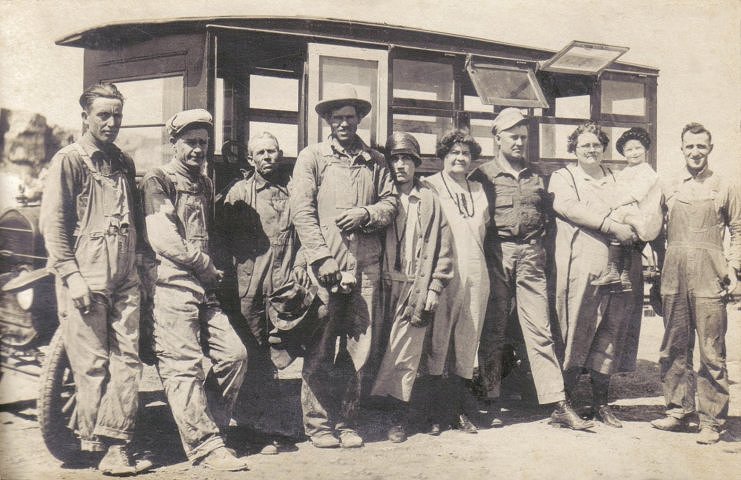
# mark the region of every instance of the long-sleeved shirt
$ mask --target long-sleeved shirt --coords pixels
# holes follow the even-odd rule
[[[52,160],[46,177],[40,212],[39,225],[49,257],[47,266],[55,271],[61,279],[79,271],[74,252],[76,236],[75,231],[86,206],[81,203],[87,200],[80,197],[90,174],[76,146],[71,144],[56,153]],[[106,174],[123,170],[127,178],[130,191],[129,200],[129,211],[137,231],[140,235],[142,222],[141,208],[136,196],[135,169],[133,160],[112,144],[99,148],[91,134],[87,132],[77,143],[89,156],[93,164],[101,173]]]
[[[313,264],[330,256],[337,260],[341,270],[352,272],[356,269],[380,262],[380,239],[376,231],[387,226],[392,222],[397,210],[396,189],[383,155],[365,145],[360,138],[356,137],[356,148],[344,150],[334,138],[324,142],[308,146],[299,153],[294,169],[290,199],[294,225],[301,241],[308,263]],[[341,232],[334,221],[344,210],[362,206],[368,213],[368,221],[358,230],[351,232]]]
[[[299,244],[290,216],[289,196],[287,186],[268,181],[258,172],[250,177],[239,181],[228,190],[224,200],[222,228],[228,231],[223,236],[223,241],[234,261],[237,275],[239,297],[260,297],[283,285],[289,277],[295,262]]]
[[[147,240],[160,262],[157,273],[159,282],[180,286],[202,292],[203,288],[198,278],[205,273],[215,268],[209,253],[209,239],[210,215],[213,192],[210,179],[199,172],[192,172],[178,160],[174,159],[163,167],[154,169],[147,173],[141,183],[144,207]]]
[[[483,184],[489,198],[492,222],[490,228],[496,230],[496,235],[500,240],[526,241],[542,237],[545,233],[550,206],[542,178],[528,167],[516,173],[503,169],[498,158],[481,166],[471,174],[470,178]]]

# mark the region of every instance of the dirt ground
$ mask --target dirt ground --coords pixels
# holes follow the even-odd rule
[[[507,425],[498,429],[483,429],[475,436],[448,429],[439,438],[417,433],[403,444],[392,444],[385,439],[386,419],[377,410],[364,413],[366,446],[356,450],[318,450],[303,440],[290,444],[279,455],[269,456],[257,454],[266,439],[250,430],[237,429],[230,443],[240,453],[248,455],[250,472],[216,473],[198,468],[188,468],[167,406],[154,395],[148,399],[139,424],[138,441],[140,446],[150,451],[158,467],[142,479],[220,479],[246,478],[280,480],[315,479],[336,479],[351,480],[401,478],[417,480],[436,479],[673,479],[703,479],[740,478],[741,466],[741,311],[738,304],[729,308],[728,367],[731,384],[730,418],[721,442],[710,447],[695,444],[695,434],[662,432],[651,428],[648,422],[662,414],[663,406],[658,375],[658,354],[663,328],[661,317],[644,317],[637,372],[614,377],[610,398],[624,424],[623,429],[612,429],[599,424],[593,431],[581,432],[552,428],[547,422],[549,410],[514,400],[504,402],[500,415]],[[48,453],[41,439],[35,412],[35,380],[27,376],[10,375],[6,373],[0,386],[0,478],[12,480],[31,479],[107,479],[90,467],[62,465]],[[583,378],[576,405],[589,403],[588,381]]]

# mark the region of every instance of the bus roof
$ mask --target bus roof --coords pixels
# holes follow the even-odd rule
[[[400,26],[330,18],[255,16],[216,16],[150,20],[140,20],[110,23],[71,34],[56,41],[56,45],[105,50],[143,41],[151,38],[176,34],[184,34],[222,28],[228,29],[278,33],[303,36],[309,39],[325,39],[382,45],[396,45],[402,47],[459,54],[468,54],[501,58],[509,60],[535,62],[549,59],[555,52],[550,50],[540,49],[483,39]],[[658,75],[657,68],[616,61],[609,69],[639,74]]]

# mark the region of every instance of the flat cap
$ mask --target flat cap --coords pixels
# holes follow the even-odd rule
[[[492,133],[499,133],[509,129],[519,124],[527,121],[527,119],[518,108],[510,107],[502,110],[493,121]]]
[[[195,124],[199,124],[205,127],[213,127],[213,120],[211,114],[207,111],[203,109],[192,109],[178,112],[166,121],[165,128],[170,136],[176,136],[188,127]]]

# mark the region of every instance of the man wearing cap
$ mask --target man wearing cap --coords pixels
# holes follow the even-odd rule
[[[440,293],[453,277],[453,261],[451,233],[437,197],[433,191],[415,178],[416,168],[421,164],[420,149],[417,141],[410,133],[396,132],[387,139],[386,150],[393,175],[400,192],[399,214],[386,230],[382,270],[384,321],[391,325],[388,344],[372,391],[372,395],[393,397],[398,403],[393,424],[388,433],[388,439],[396,444],[407,439],[408,408],[416,378],[428,326],[434,317]]]
[[[40,211],[39,225],[49,254],[48,266],[56,275],[57,302],[63,339],[75,380],[77,405],[76,417],[82,452],[107,452],[98,465],[103,473],[118,475],[134,474],[151,466],[151,462],[135,461],[128,447],[133,437],[138,404],[138,389],[141,367],[138,350],[140,286],[136,265],[137,234],[141,232],[141,213],[136,191],[134,162],[114,145],[122,121],[123,97],[114,84],[100,83],[87,88],[80,97],[84,130],[80,140],[60,150],[51,161]]]
[[[331,134],[326,141],[306,147],[299,154],[294,170],[290,199],[294,224],[304,249],[312,280],[320,287],[318,295],[327,308],[326,325],[317,335],[308,349],[304,361],[302,399],[305,431],[316,447],[360,447],[364,442],[351,425],[362,392],[369,381],[370,364],[376,353],[381,320],[379,295],[381,244],[379,231],[393,222],[397,207],[395,186],[382,154],[368,147],[356,133],[359,121],[370,112],[371,104],[358,98],[353,87],[345,85],[317,104],[314,110],[331,126]],[[334,386],[330,384],[330,374],[344,369],[348,371],[341,385],[332,393]],[[339,351],[335,352],[337,336],[341,338]],[[338,284],[344,277],[343,288],[338,292]],[[339,440],[334,435],[333,428],[338,432]]]
[[[489,253],[487,257],[491,281],[492,293],[479,346],[479,363],[482,382],[488,392],[487,397],[495,400],[500,394],[504,338],[510,312],[515,303],[540,404],[556,404],[551,421],[573,429],[589,429],[593,424],[580,418],[566,399],[562,372],[555,352],[550,323],[545,270],[545,253],[543,241],[550,212],[550,208],[543,182],[539,175],[531,169],[526,158],[528,130],[528,119],[516,108],[504,108],[495,119],[492,131],[498,148],[497,157],[472,173],[470,177],[484,184],[490,200],[492,222],[487,237]],[[501,425],[501,421],[494,419],[493,426]]]
[[[225,447],[223,438],[245,373],[247,353],[244,346],[214,298],[214,290],[222,275],[212,262],[209,237],[213,189],[209,178],[202,174],[208,148],[212,117],[206,110],[197,109],[180,112],[168,120],[166,125],[174,155],[170,162],[147,173],[142,181],[142,190],[148,243],[156,255],[154,282],[153,337],[157,368],[188,459],[194,464],[217,470],[231,471],[247,469],[245,463]],[[209,357],[213,367],[206,373],[203,369],[204,354]]]
[[[712,133],[701,124],[692,122],[681,131],[681,150],[686,163],[682,172],[662,185],[666,216],[667,248],[662,270],[661,285],[665,330],[659,358],[661,379],[666,405],[666,415],[650,423],[655,428],[668,431],[686,431],[695,412],[699,418],[699,433],[696,438],[697,443],[706,445],[718,443],[727,420],[730,399],[725,337],[728,325],[726,299],[736,288],[741,267],[741,189],[736,181],[709,168],[709,156],[713,150]],[[693,352],[696,332],[701,366],[698,372],[693,373]],[[724,236],[727,228],[730,237],[724,253]]]

